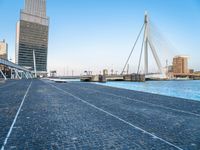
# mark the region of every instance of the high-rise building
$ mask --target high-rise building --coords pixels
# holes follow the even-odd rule
[[[7,60],[8,58],[8,45],[5,41],[5,40],[1,41],[0,42],[0,58],[5,59]]]
[[[35,61],[37,74],[46,74],[47,70],[47,63],[48,43],[49,23],[49,19],[46,15],[46,0],[25,0],[25,7],[20,13],[20,19],[17,24],[16,33],[16,50],[15,59],[16,63],[20,65],[30,69],[30,70],[34,70],[34,59]],[[35,55],[35,60],[33,54],[33,52]]]
[[[189,72],[188,65],[188,56],[177,56],[173,58],[173,73],[186,74]]]

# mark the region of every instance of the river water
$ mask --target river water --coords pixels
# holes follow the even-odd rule
[[[114,82],[100,83],[96,83],[101,85],[108,86],[122,88],[132,90],[141,91],[146,92],[153,93],[157,94],[170,96],[177,97],[194,100],[200,101],[200,80],[188,80],[184,81],[155,81],[137,82]]]

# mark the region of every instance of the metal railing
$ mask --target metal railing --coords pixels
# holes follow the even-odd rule
[[[9,67],[23,71],[31,73],[31,71],[27,69],[12,62],[4,59],[0,58],[0,65],[4,65],[8,67]]]

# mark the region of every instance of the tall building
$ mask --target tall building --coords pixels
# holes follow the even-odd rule
[[[0,42],[0,58],[5,59],[7,60],[8,58],[8,45],[5,41],[5,40],[1,41]]]
[[[15,59],[16,63],[29,69],[33,71],[35,69],[34,66],[34,61],[35,60],[37,74],[46,74],[47,72],[47,63],[48,43],[49,23],[49,19],[46,15],[46,0],[25,0],[25,7],[24,9],[20,11],[20,19],[17,24],[16,33],[16,46]],[[33,51],[35,55],[35,59],[34,58],[33,55]]]
[[[176,73],[185,74],[189,72],[188,65],[188,56],[177,56],[173,58],[173,73]]]

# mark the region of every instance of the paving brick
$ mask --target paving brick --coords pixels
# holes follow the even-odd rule
[[[126,123],[87,104],[76,98],[53,87],[49,83],[70,93],[95,106],[151,133],[184,149],[196,150],[200,149],[200,117],[179,111],[179,112],[138,102],[125,98],[126,97],[132,98],[136,98],[137,100],[160,105],[172,108],[172,100],[174,104],[173,108],[194,113],[199,114],[200,103],[193,101],[186,100],[151,94],[144,93],[108,87],[92,84],[85,84],[76,82],[62,84],[38,80],[33,80],[30,90],[25,100],[21,111],[15,124],[5,149],[28,149],[32,150],[47,149],[71,149],[75,150],[80,149],[82,150],[87,149],[126,149],[146,150],[153,149],[176,149],[176,148],[133,127]],[[0,122],[0,130],[5,132],[0,132],[1,136],[0,141],[3,142],[22,99],[30,82],[29,80],[22,80],[16,82],[15,86],[11,86],[10,90],[10,94],[1,86],[4,90],[0,94],[6,101],[0,99],[0,111],[2,112]],[[123,97],[119,97],[102,93],[105,92],[125,97]],[[5,84],[10,84],[15,81],[11,81]],[[190,104],[191,109],[188,108]]]

